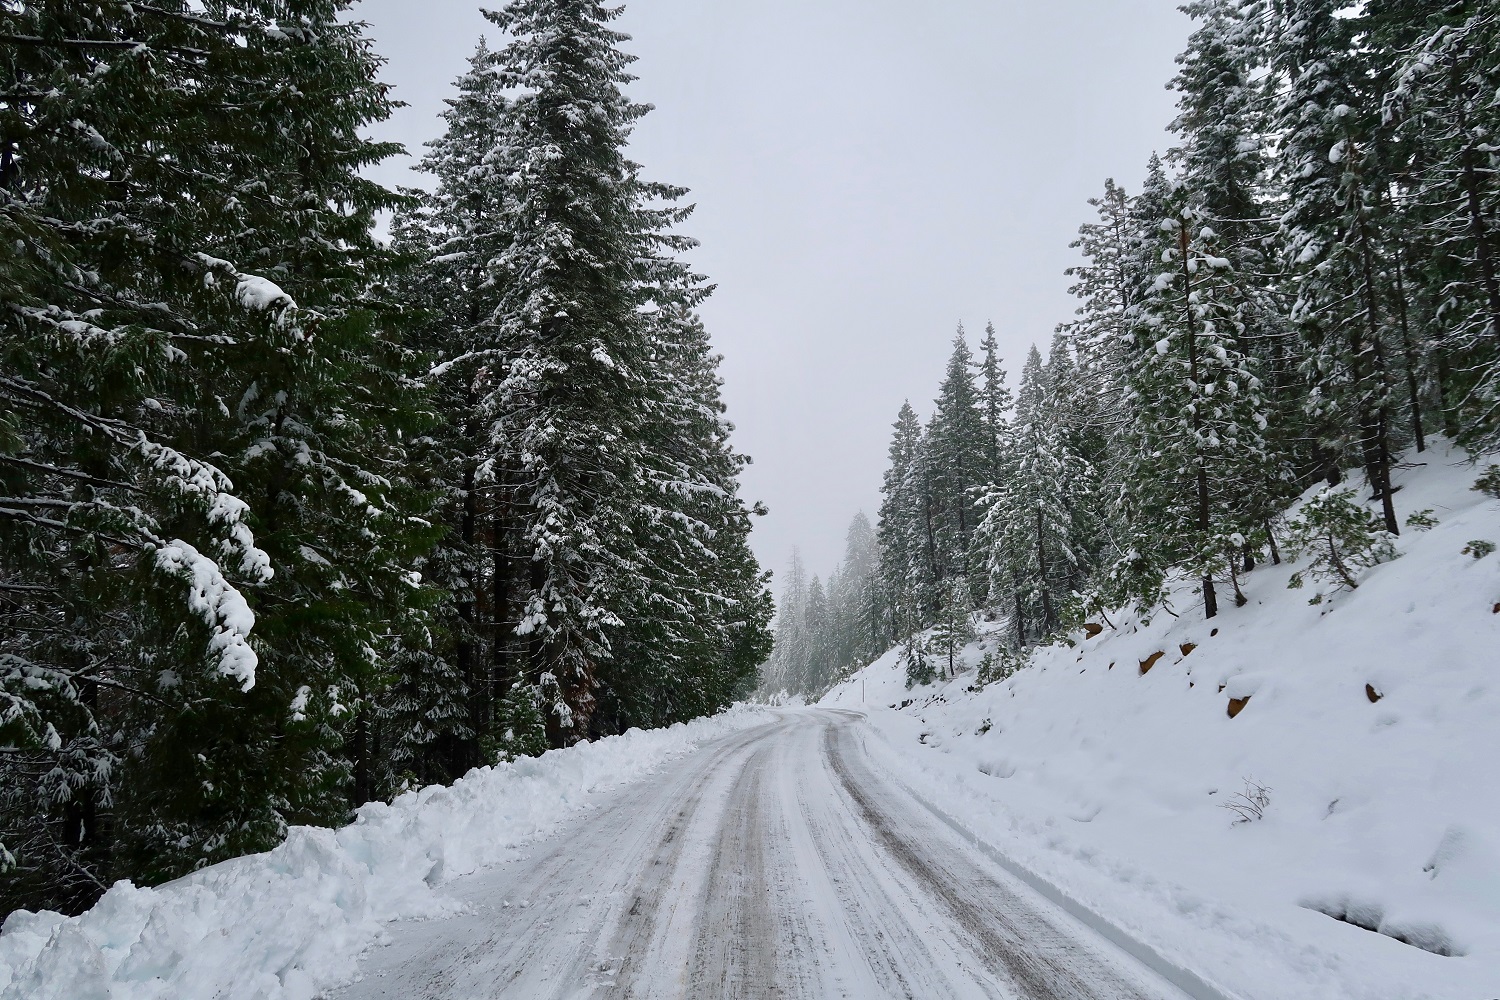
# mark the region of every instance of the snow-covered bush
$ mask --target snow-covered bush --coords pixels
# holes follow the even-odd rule
[[[1010,677],[1027,664],[1028,654],[1006,647],[993,652],[986,652],[978,667],[976,686],[982,688]]]
[[[1470,540],[1462,551],[1462,554],[1471,556],[1476,560],[1482,559],[1496,551],[1496,544],[1489,540]]]
[[[1409,527],[1419,531],[1425,531],[1437,526],[1440,522],[1433,515],[1433,510],[1428,509],[1412,512],[1407,518],[1405,523]]]
[[[933,652],[945,661],[947,675],[955,675],[959,652],[975,638],[974,609],[968,579],[962,575],[951,578],[944,585],[941,593],[942,609],[932,633]]]
[[[1288,525],[1288,546],[1294,558],[1310,557],[1309,566],[1293,574],[1288,586],[1296,590],[1304,585],[1306,577],[1332,584],[1335,591],[1358,589],[1358,575],[1370,567],[1394,559],[1398,555],[1390,534],[1354,498],[1352,489],[1330,487],[1307,501]],[[1320,591],[1308,603],[1319,604],[1325,595]]]
[[[907,689],[932,683],[936,678],[936,669],[928,654],[923,637],[919,634],[911,637],[903,646],[902,659],[905,669],[906,685]]]
[[[1475,482],[1473,489],[1500,500],[1500,465],[1490,465],[1484,474]]]

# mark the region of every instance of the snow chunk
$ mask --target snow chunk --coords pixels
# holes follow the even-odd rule
[[[218,565],[187,542],[178,539],[164,544],[155,554],[158,568],[189,582],[188,605],[214,631],[208,648],[217,656],[217,669],[223,674],[240,682],[242,690],[248,691],[254,686],[258,657],[247,641],[255,623],[254,615],[242,596],[223,576]]]
[[[255,275],[241,274],[238,279],[235,295],[241,305],[253,311],[266,311],[279,307],[296,308],[296,301],[272,281]]]
[[[354,824],[337,830],[296,826],[275,850],[219,863],[154,889],[119,881],[92,909],[77,917],[18,911],[7,917],[0,938],[0,1000],[197,1000],[304,1000],[351,978],[361,953],[378,940],[391,920],[442,916],[458,912],[462,904],[444,892],[444,881],[514,858],[523,846],[558,830],[598,802],[598,793],[651,775],[666,761],[686,755],[703,742],[775,720],[766,710],[741,706],[719,716],[650,732],[635,731],[531,758],[475,769],[449,787],[432,786],[362,807]]]

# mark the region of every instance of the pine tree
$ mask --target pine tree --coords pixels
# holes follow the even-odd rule
[[[688,290],[679,302],[657,310],[654,378],[657,386],[654,411],[646,421],[644,504],[640,504],[633,533],[640,544],[642,572],[623,606],[624,629],[601,673],[613,729],[668,724],[720,711],[753,681],[755,669],[768,653],[770,604],[765,581],[747,545],[752,513],[738,496],[738,475],[748,460],[734,452],[727,439],[733,427],[724,420],[717,363],[702,322],[688,305],[699,297]],[[684,276],[671,274],[662,296]]]
[[[414,264],[403,275],[397,291],[419,315],[413,342],[436,364],[427,382],[442,420],[425,439],[420,464],[441,501],[440,516],[448,530],[422,570],[452,597],[440,608],[440,626],[432,662],[410,661],[398,680],[399,702],[391,705],[395,757],[429,781],[451,780],[485,760],[483,744],[498,736],[503,750],[533,744],[543,717],[515,671],[493,676],[510,638],[480,618],[481,602],[491,602],[512,577],[519,554],[513,533],[495,533],[494,510],[500,491],[479,482],[479,468],[486,454],[479,404],[504,363],[493,315],[500,291],[489,266],[510,242],[502,206],[506,195],[492,158],[499,122],[508,105],[500,84],[495,55],[481,42],[443,112],[445,134],[431,143],[419,167],[436,181],[435,190],[407,208],[392,225],[396,244]]]
[[[1274,232],[1266,162],[1267,101],[1253,79],[1259,51],[1255,20],[1247,15],[1243,4],[1226,0],[1201,0],[1184,8],[1199,23],[1178,61],[1181,68],[1171,87],[1181,95],[1172,128],[1180,143],[1169,155],[1198,215],[1215,233],[1215,253],[1227,260],[1236,280],[1237,350],[1254,361],[1265,382],[1263,400],[1276,435],[1275,446],[1295,467],[1312,468],[1315,458],[1305,446],[1308,435],[1301,414],[1307,400],[1307,380],[1297,371],[1296,354],[1274,258]],[[1278,476],[1245,485],[1253,490],[1241,496],[1245,511],[1253,518],[1266,523],[1292,499]],[[1246,549],[1245,564],[1253,567],[1253,555]]]
[[[975,379],[975,365],[961,326],[956,337],[936,403],[929,440],[937,558],[937,575],[940,580],[952,576],[968,577],[973,534],[979,523],[972,491],[986,480],[992,450]]]
[[[1061,624],[1061,602],[1081,568],[1077,548],[1078,514],[1069,494],[1090,480],[1090,471],[1068,450],[1064,425],[1057,417],[1054,394],[1039,351],[1033,346],[1023,368],[1015,418],[1014,463],[1004,481],[991,487],[984,499],[986,514],[982,531],[988,546],[988,570],[997,589],[1013,588],[1016,603],[1012,625],[1021,642],[1052,635]]]
[[[933,632],[933,649],[944,661],[946,676],[952,677],[957,675],[957,658],[962,649],[975,638],[974,608],[970,585],[967,579],[961,576],[948,578],[942,586],[940,615]]]
[[[1106,180],[1104,195],[1089,200],[1097,219],[1081,226],[1072,247],[1082,253],[1084,261],[1065,272],[1075,281],[1069,290],[1079,301],[1074,320],[1060,325],[1052,353],[1067,348],[1075,357],[1071,386],[1057,388],[1069,397],[1068,409],[1076,425],[1068,442],[1075,455],[1094,472],[1094,500],[1085,502],[1096,512],[1101,534],[1095,545],[1094,559],[1106,564],[1113,556],[1107,525],[1123,518],[1127,462],[1121,439],[1130,415],[1124,374],[1128,366],[1131,318],[1149,282],[1141,272],[1147,266],[1140,253],[1138,222],[1131,200],[1113,180]],[[1154,160],[1154,177],[1161,177],[1159,160]]]
[[[391,625],[412,615],[410,563],[427,538],[408,518],[421,504],[402,479],[401,437],[423,419],[402,372],[407,359],[378,312],[382,255],[368,234],[373,213],[394,202],[357,172],[392,151],[358,134],[390,109],[358,27],[340,22],[345,3],[244,4],[231,15],[193,14],[123,3],[27,5],[21,29],[42,42],[6,49],[11,78],[38,89],[33,101],[6,103],[3,220],[7,241],[4,323],[5,490],[23,516],[6,518],[7,586],[27,588],[5,640],[6,695],[46,678],[47,698],[10,698],[6,722],[28,752],[8,759],[4,826],[18,833],[28,905],[80,906],[118,873],[150,881],[275,842],[288,822],[343,818],[349,798],[345,729],[378,676]]]
[[[929,541],[926,518],[928,500],[923,472],[923,438],[921,426],[913,409],[907,401],[902,407],[895,423],[889,454],[889,466],[884,476],[877,534],[880,546],[881,576],[889,618],[887,634],[892,641],[904,639],[924,627],[929,606]]]
[[[1271,14],[1267,85],[1279,88],[1273,127],[1280,133],[1279,174],[1287,203],[1281,225],[1288,272],[1296,276],[1296,297],[1290,316],[1300,338],[1305,373],[1313,390],[1307,408],[1325,453],[1322,465],[1332,479],[1348,454],[1357,454],[1373,494],[1381,500],[1387,531],[1399,532],[1390,480],[1393,447],[1390,413],[1394,377],[1387,360],[1389,282],[1381,262],[1390,258],[1385,236],[1387,205],[1382,194],[1390,183],[1379,139],[1377,101],[1369,91],[1369,75],[1356,57],[1353,34],[1358,28],[1333,0],[1290,0]]]
[[[808,597],[808,581],[806,571],[799,552],[794,550],[777,604],[773,651],[761,671],[760,689],[764,694],[773,696],[784,692],[797,693],[809,658],[810,639],[806,625],[806,609]]]
[[[832,625],[829,606],[824,587],[818,576],[814,575],[809,582],[803,612],[803,626],[806,643],[805,656],[800,674],[796,679],[796,690],[809,695],[823,691],[832,679]]]
[[[1398,318],[1406,357],[1407,382],[1414,418],[1414,433],[1420,441],[1420,358],[1428,344],[1411,327],[1430,325],[1442,419],[1450,431],[1459,430],[1468,442],[1489,445],[1500,439],[1500,378],[1496,374],[1500,350],[1500,238],[1493,220],[1500,193],[1495,184],[1497,122],[1493,96],[1500,87],[1500,18],[1480,4],[1451,3],[1434,10],[1430,5],[1382,4],[1370,12],[1371,34],[1391,76],[1383,119],[1401,153],[1403,241],[1397,250]],[[1407,298],[1426,299],[1420,320],[1409,316]]]
[[[879,586],[880,552],[876,532],[862,511],[854,517],[846,534],[846,550],[839,574],[839,583],[834,599],[840,630],[838,665],[841,670],[864,665],[884,652],[888,644],[881,625],[880,590]]]
[[[1183,190],[1173,197],[1175,213],[1160,222],[1160,255],[1164,268],[1139,314],[1131,373],[1131,550],[1124,562],[1138,562],[1143,553],[1150,553],[1155,565],[1178,565],[1201,580],[1205,617],[1214,618],[1219,610],[1214,576],[1226,571],[1235,583],[1237,603],[1242,603],[1236,576],[1236,557],[1255,528],[1255,513],[1244,510],[1245,491],[1273,474],[1265,439],[1267,420],[1254,363],[1239,350],[1241,293],[1229,261],[1215,253],[1216,236]],[[1136,600],[1147,605],[1156,602],[1158,585],[1147,576]],[[1130,578],[1135,571],[1125,566],[1119,578]]]
[[[1013,396],[1007,384],[1007,373],[1002,367],[995,326],[991,323],[986,326],[985,337],[980,346],[983,353],[980,369],[982,382],[979,387],[979,406],[984,432],[984,452],[985,464],[980,482],[991,484],[998,482],[1003,476],[1008,457],[1010,428],[1009,416],[1014,404]]]

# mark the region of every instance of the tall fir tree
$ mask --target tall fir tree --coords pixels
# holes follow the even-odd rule
[[[973,536],[979,522],[973,491],[987,480],[992,451],[975,376],[976,368],[963,330],[960,325],[937,398],[929,436],[928,459],[932,470],[931,483],[937,574],[939,580],[958,575],[969,579]]]
[[[379,291],[385,255],[368,235],[372,216],[394,200],[358,173],[393,150],[359,135],[391,108],[369,49],[341,3],[256,3],[194,13],[111,3],[27,5],[21,15],[33,44],[6,48],[7,72],[35,95],[4,104],[3,222],[7,237],[3,386],[5,489],[22,515],[5,517],[8,602],[4,644],[6,720],[26,752],[7,756],[3,824],[26,876],[11,882],[29,905],[80,906],[118,874],[154,881],[236,853],[270,847],[290,822],[339,820],[347,814],[356,749],[346,741],[398,633],[420,615],[407,568],[428,537],[412,525],[421,500],[405,481],[402,436],[424,420]],[[14,697],[42,680],[46,698]]]
[[[928,500],[923,468],[925,461],[922,427],[914,410],[907,401],[902,406],[893,428],[888,467],[884,475],[877,533],[880,545],[880,572],[888,615],[887,630],[892,642],[904,639],[923,628],[930,605],[929,544],[926,516]]]
[[[1393,373],[1387,359],[1389,278],[1385,272],[1387,209],[1383,191],[1390,181],[1379,140],[1377,99],[1372,97],[1370,75],[1355,53],[1353,34],[1358,27],[1334,0],[1291,0],[1269,13],[1266,86],[1278,88],[1273,127],[1280,135],[1279,173],[1286,200],[1281,226],[1287,272],[1295,277],[1296,293],[1290,316],[1299,336],[1303,368],[1312,390],[1306,409],[1322,447],[1324,472],[1335,479],[1347,456],[1357,455],[1374,496],[1382,503],[1386,531],[1399,532],[1391,485]]]
[[[1177,565],[1201,581],[1205,618],[1218,615],[1216,577],[1228,573],[1241,604],[1236,559],[1256,525],[1254,514],[1244,509],[1244,493],[1273,472],[1265,438],[1268,423],[1254,362],[1240,351],[1240,293],[1230,261],[1216,253],[1216,234],[1181,189],[1172,198],[1175,211],[1159,223],[1159,256],[1163,268],[1137,318],[1130,382],[1132,417],[1129,445],[1132,460],[1130,514],[1132,545],[1119,574],[1145,586],[1129,596],[1146,605],[1158,604],[1161,581],[1139,567]]]

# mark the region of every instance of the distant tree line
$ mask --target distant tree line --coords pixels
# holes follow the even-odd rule
[[[978,612],[998,622],[1018,650],[1116,607],[1160,608],[1172,577],[1194,580],[1204,616],[1215,618],[1224,602],[1244,603],[1240,580],[1264,560],[1279,561],[1289,528],[1280,519],[1290,500],[1320,480],[1331,486],[1318,515],[1368,539],[1367,552],[1403,528],[1392,470],[1403,449],[1423,450],[1434,433],[1480,449],[1500,444],[1500,11],[1491,3],[1340,2],[1336,0],[1197,0],[1183,7],[1197,22],[1172,84],[1179,97],[1174,148],[1150,161],[1142,189],[1131,196],[1110,180],[1074,244],[1083,261],[1071,271],[1077,316],[1057,329],[1045,358],[1033,347],[1012,396],[991,327],[974,357],[960,329],[931,417],[924,423],[908,403],[896,418],[878,523],[878,568],[864,612],[880,636],[863,655],[900,642],[916,677],[932,669],[933,641]],[[825,640],[808,637],[795,594],[787,593],[778,620],[774,668],[788,656],[783,647],[821,651]],[[849,663],[821,653],[788,688],[815,694],[847,670]],[[1379,513],[1373,521],[1356,508],[1344,469],[1355,468]]]
[[[17,907],[81,910],[121,877],[149,884],[279,842],[289,824],[342,824],[356,805],[515,755],[714,712],[748,690],[770,647],[768,580],[746,546],[754,511],[737,494],[745,458],[732,449],[714,353],[697,311],[711,287],[682,263],[683,190],[649,182],[623,150],[645,108],[624,96],[630,60],[610,24],[619,11],[588,0],[517,0],[488,15],[505,45],[478,49],[446,111],[446,132],[423,161],[434,191],[389,192],[362,174],[400,149],[364,137],[394,106],[350,0],[0,0],[0,669],[0,914]],[[394,213],[393,242],[375,237],[379,214]]]

